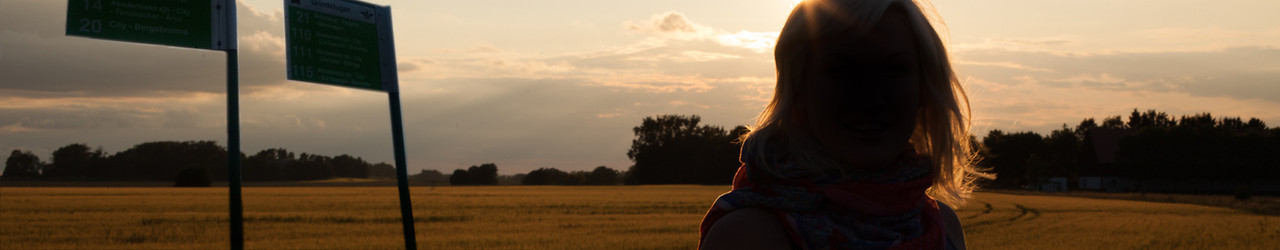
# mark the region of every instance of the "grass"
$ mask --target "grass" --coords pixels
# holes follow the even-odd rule
[[[418,243],[422,249],[490,249],[497,248],[542,249],[690,249],[696,247],[698,224],[714,197],[728,188],[723,186],[499,187],[416,187],[412,190]],[[1280,245],[1280,217],[1254,214],[1231,209],[1193,205],[1065,197],[980,193],[975,201],[958,210],[971,248],[1068,248],[1072,249],[1195,248],[1265,249]],[[121,249],[226,248],[228,235],[226,188],[110,188],[0,187],[0,249],[101,248]],[[245,187],[244,194],[246,249],[383,249],[404,247],[395,187]]]
[[[1093,198],[1158,202],[1194,204],[1229,208],[1241,210],[1263,215],[1280,215],[1280,196],[1255,195],[1245,200],[1236,199],[1233,195],[1209,194],[1187,194],[1165,193],[1115,193],[1080,191],[1053,193],[1038,192],[1021,190],[990,190],[994,192],[1029,195],[1046,195]]]
[[[974,201],[957,211],[964,225],[969,247],[976,249],[1004,248],[1013,249],[1042,249],[1046,248],[1069,249],[1272,249],[1280,244],[1280,216],[1253,214],[1240,210],[1202,205],[1054,196],[1019,195],[996,193],[978,193]]]

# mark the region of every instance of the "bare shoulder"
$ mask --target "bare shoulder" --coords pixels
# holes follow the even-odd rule
[[[701,249],[790,249],[791,245],[787,232],[777,216],[769,210],[758,208],[745,208],[731,212],[720,219],[711,227],[701,245]]]
[[[945,227],[948,241],[954,245],[958,250],[966,250],[966,245],[962,226],[955,211],[949,206],[940,202],[938,203]]]

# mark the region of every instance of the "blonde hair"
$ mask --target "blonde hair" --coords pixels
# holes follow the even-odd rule
[[[799,99],[804,81],[805,57],[808,53],[812,41],[851,31],[856,36],[861,37],[871,30],[885,12],[895,6],[904,9],[915,33],[922,78],[923,97],[915,128],[910,140],[916,151],[930,157],[934,175],[933,186],[926,192],[931,198],[952,205],[962,205],[971,195],[976,177],[993,178],[992,175],[978,171],[973,165],[974,154],[970,146],[968,100],[951,67],[946,50],[941,38],[917,3],[910,0],[805,0],[794,9],[780,33],[775,49],[777,80],[774,97],[758,117],[756,125],[743,137],[742,160],[753,164],[775,175],[777,165],[790,161],[811,167],[814,172],[848,174],[832,159],[823,155],[817,142],[802,131]]]

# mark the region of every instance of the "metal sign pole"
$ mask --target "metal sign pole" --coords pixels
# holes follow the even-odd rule
[[[398,188],[405,244],[407,250],[416,250],[416,235],[414,227],[414,219],[408,183],[408,176],[406,155],[399,88],[398,75],[395,58],[394,41],[391,22],[391,12],[389,6],[376,7],[377,13],[380,44],[385,46],[379,46],[380,59],[383,88],[388,94],[390,107],[395,159],[396,164]]]
[[[241,178],[240,139],[238,91],[238,43],[235,0],[218,0],[214,9],[225,9],[224,21],[227,46],[225,48],[227,59],[227,110],[228,146],[227,151],[229,196],[230,248],[234,250],[244,249],[242,196],[241,198]]]
[[[388,92],[391,109],[393,136],[399,196],[403,227],[406,249],[412,250],[416,249],[416,241],[413,216],[408,184],[406,160],[404,145],[404,136],[401,115],[399,92]]]
[[[228,148],[227,152],[228,168],[230,222],[230,236],[231,248],[236,250],[243,249],[243,216],[241,192],[241,179],[240,144],[238,92],[238,62],[236,49],[226,50],[227,58],[227,86],[228,92],[227,96],[228,108]]]

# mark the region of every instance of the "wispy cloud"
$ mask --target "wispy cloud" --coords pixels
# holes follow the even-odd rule
[[[694,23],[687,18],[683,13],[675,11],[668,11],[668,12],[656,14],[646,20],[636,20],[623,22],[623,25],[627,30],[652,33],[664,35],[685,36],[689,35],[696,36],[701,36],[710,35],[715,30],[706,26]]]
[[[1280,47],[1234,47],[1214,51],[1125,52],[1085,55],[1060,55],[1048,52],[1033,52],[997,49],[962,51],[956,52],[958,59],[957,68],[962,72],[999,84],[1014,84],[1032,82],[1054,87],[1091,88],[1115,91],[1130,91],[1179,92],[1200,96],[1222,96],[1240,99],[1259,99],[1280,103],[1280,85],[1274,84],[1274,79],[1280,79],[1280,59]],[[1001,60],[1009,63],[974,63]]]

